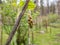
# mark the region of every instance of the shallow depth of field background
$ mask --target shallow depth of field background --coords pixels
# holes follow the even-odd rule
[[[11,45],[29,45],[29,41],[31,45],[60,45],[60,0],[30,0],[29,5],[28,3],[28,7],[25,12],[24,15],[21,20],[18,28],[17,29],[17,30],[10,44]],[[13,27],[15,22],[19,15],[22,10],[23,7],[26,1],[22,0],[0,0],[0,45],[5,45],[5,43],[6,43],[10,33],[11,33]],[[32,26],[34,27],[30,28],[28,22],[28,17],[29,19],[28,15],[31,15],[33,21],[33,25]],[[17,43],[17,39],[19,39],[18,41]],[[19,41],[20,44],[18,44]],[[30,41],[29,39],[30,37]]]

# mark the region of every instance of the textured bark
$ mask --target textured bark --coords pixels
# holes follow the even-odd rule
[[[18,18],[17,19],[11,32],[5,45],[9,45],[16,31],[18,26],[19,26],[19,23],[26,10],[27,7],[30,0],[26,0],[26,2]]]

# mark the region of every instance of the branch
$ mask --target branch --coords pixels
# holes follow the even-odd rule
[[[26,2],[18,18],[15,23],[11,33],[10,34],[7,41],[5,45],[9,45],[16,31],[18,26],[19,26],[19,23],[26,10],[27,7],[30,0],[26,0]]]

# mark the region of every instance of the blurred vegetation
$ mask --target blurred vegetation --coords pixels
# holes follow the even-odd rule
[[[59,19],[60,17],[59,15],[56,14],[53,14],[51,13],[45,16],[46,15],[39,17],[40,16],[40,11],[36,11],[36,12],[34,12],[34,9],[37,6],[33,3],[33,1],[30,1],[27,9],[24,15],[22,18],[21,22],[20,22],[20,24],[17,30],[19,30],[19,34],[18,31],[16,32],[16,34],[14,35],[13,40],[12,40],[10,45],[17,45],[16,40],[17,38],[20,38],[20,42],[22,42],[22,40],[24,40],[26,44],[25,45],[27,45],[28,44],[28,30],[29,30],[29,26],[28,26],[28,15],[29,13],[28,12],[29,9],[31,11],[31,15],[33,17],[33,23],[35,23],[33,27],[33,29],[32,29],[34,34],[34,44],[36,44],[36,45],[60,45],[60,43],[55,38],[60,39],[60,38],[58,38],[58,36],[54,36],[60,32],[60,28],[59,28],[60,27],[60,21],[59,21],[60,19]],[[2,30],[3,31],[3,34],[2,35],[3,35],[3,37],[2,40],[4,40],[2,41],[3,42],[3,45],[6,43],[7,39],[11,31],[12,31],[12,29],[16,20],[18,18],[20,12],[21,12],[23,4],[24,5],[25,1],[20,1],[19,4],[17,4],[16,0],[11,2],[11,3],[10,0],[7,0],[7,2],[5,2],[3,0],[2,9],[1,9],[1,15],[2,15],[2,23],[3,23]],[[42,31],[45,31],[46,30],[46,25],[48,24],[47,28],[48,30],[47,29],[48,33],[44,33],[44,34],[42,34],[40,33],[41,27],[42,27]],[[39,24],[37,24],[34,22],[36,19],[39,18],[38,20],[39,20],[39,21],[35,21],[38,22]],[[42,19],[42,23],[41,22],[40,20]],[[50,29],[52,32],[50,33]],[[57,27],[57,28],[54,28],[54,27]],[[18,37],[18,35],[21,37]],[[32,39],[31,39],[31,42],[32,42]],[[38,27],[37,25],[39,25]],[[21,43],[21,45],[23,44]],[[39,32],[37,33],[37,32]],[[39,22],[40,21],[40,22]],[[35,24],[36,24],[36,25]],[[41,25],[42,24],[42,25]],[[31,31],[32,32],[32,31]]]

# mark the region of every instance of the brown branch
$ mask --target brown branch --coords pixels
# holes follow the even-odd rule
[[[19,26],[19,23],[26,10],[27,7],[30,0],[26,0],[26,2],[18,18],[16,21],[11,33],[10,34],[7,41],[5,45],[9,45],[16,31],[18,26]]]

